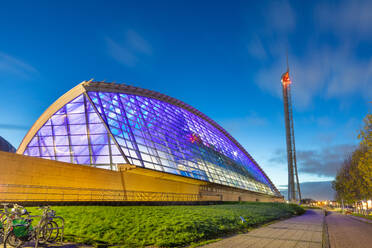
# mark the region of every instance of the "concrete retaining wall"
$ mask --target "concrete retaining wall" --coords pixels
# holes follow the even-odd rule
[[[12,153],[0,152],[0,201],[17,202],[122,202],[154,202],[158,201],[167,202],[212,201],[283,201],[283,199],[253,192],[213,184],[203,181],[142,168],[131,165],[120,165],[117,171],[113,171],[85,166],[26,156]]]

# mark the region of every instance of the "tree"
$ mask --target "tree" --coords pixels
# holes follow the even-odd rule
[[[360,174],[362,184],[361,187],[361,194],[365,201],[367,199],[372,199],[372,114],[368,114],[364,120],[364,126],[361,130],[358,136],[360,140],[360,146],[361,154],[358,163],[358,170]]]
[[[346,203],[351,203],[363,200],[372,199],[372,115],[368,114],[364,120],[364,127],[360,131],[358,138],[361,140],[359,145],[351,155],[348,155],[344,161],[342,166],[338,172],[335,179],[332,184],[333,189],[336,191],[336,200],[345,202]]]
[[[342,201],[346,203],[353,203],[356,196],[355,195],[355,190],[353,186],[353,179],[351,171],[352,163],[352,157],[353,156],[349,155],[348,156],[344,161],[341,168],[339,170],[334,181],[332,182],[332,186],[333,188],[336,192],[336,200],[340,202]]]

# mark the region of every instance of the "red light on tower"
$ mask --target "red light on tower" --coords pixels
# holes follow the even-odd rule
[[[286,86],[292,83],[291,82],[289,75],[289,71],[287,69],[287,73],[286,71],[282,76],[281,81],[284,86]]]

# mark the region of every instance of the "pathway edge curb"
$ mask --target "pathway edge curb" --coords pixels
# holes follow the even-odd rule
[[[372,221],[367,219],[364,219],[364,218],[351,215],[346,215],[353,219],[366,223],[372,224]]]
[[[324,211],[323,223],[322,240],[322,248],[330,248],[329,236],[328,229],[327,221],[326,220],[327,212],[326,210],[322,210]]]

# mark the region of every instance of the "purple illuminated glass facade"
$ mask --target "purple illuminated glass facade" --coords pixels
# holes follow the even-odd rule
[[[84,164],[101,166],[108,169],[115,169],[111,166],[115,163],[124,163],[124,160],[97,113],[84,94],[83,94],[64,106],[52,116],[48,120],[32,139],[24,153],[26,155],[40,157],[48,159],[79,164]]]
[[[50,117],[46,123],[41,127],[28,145],[24,153],[26,155],[115,170],[117,164],[127,163],[146,168],[203,180],[220,184],[272,195],[277,194],[268,179],[252,161],[228,137],[207,121],[185,109],[167,102],[144,96],[120,93],[88,91],[84,93],[65,105]]]

